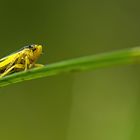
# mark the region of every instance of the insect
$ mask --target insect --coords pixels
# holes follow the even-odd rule
[[[0,60],[0,78],[1,78],[11,73],[17,72],[20,71],[26,71],[28,69],[35,67],[44,66],[41,64],[36,64],[36,62],[39,57],[42,53],[42,45],[37,45],[36,44],[32,45],[26,46],[21,49],[20,50],[5,57],[1,59]]]

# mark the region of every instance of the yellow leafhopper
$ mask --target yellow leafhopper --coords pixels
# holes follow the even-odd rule
[[[36,64],[36,62],[39,57],[42,53],[42,45],[38,45],[34,44],[36,45],[31,45],[23,47],[23,48],[18,51],[11,54],[1,59],[0,60],[0,78],[5,76],[11,73],[17,72],[20,71],[26,71],[26,70],[34,67],[43,66],[42,64]]]

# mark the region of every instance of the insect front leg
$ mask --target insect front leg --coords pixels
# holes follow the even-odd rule
[[[23,69],[24,69],[24,65],[22,64],[16,64],[14,65],[8,69],[2,74],[0,75],[0,79],[1,78],[10,73],[14,68]]]

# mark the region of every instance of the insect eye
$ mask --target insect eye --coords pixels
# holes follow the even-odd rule
[[[37,51],[35,50],[37,49],[35,45],[29,45],[24,47],[25,48],[27,48],[33,51]]]
[[[28,48],[30,48],[30,49],[34,47],[31,45],[29,45]]]

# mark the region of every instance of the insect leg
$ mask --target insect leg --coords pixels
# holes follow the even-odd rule
[[[17,54],[12,60],[9,64],[5,70],[6,71],[11,67],[12,67],[15,62],[17,59],[18,58],[20,58],[20,54]]]
[[[27,56],[25,58],[25,70],[24,68],[25,72],[28,68],[28,64],[29,66],[30,62]]]
[[[24,65],[20,64],[16,64],[14,65],[8,69],[2,74],[0,75],[0,79],[1,78],[8,74],[15,68],[24,69]]]

